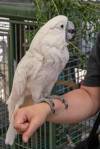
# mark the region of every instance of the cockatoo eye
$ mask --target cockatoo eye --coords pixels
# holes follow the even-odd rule
[[[62,23],[60,27],[63,29],[64,27],[64,25]]]

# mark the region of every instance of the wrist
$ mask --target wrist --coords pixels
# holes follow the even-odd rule
[[[65,99],[65,105],[61,99],[60,101],[60,95],[59,98],[58,98],[53,101],[55,106],[55,114],[52,113],[52,112],[48,114],[47,119],[47,121],[52,122],[54,121],[52,120],[55,120],[58,116],[59,114],[62,115],[64,111],[68,109],[68,105]],[[67,108],[66,106],[67,104]]]
[[[52,102],[54,102],[54,105],[55,113],[51,113],[53,112],[51,111],[48,116],[56,115],[57,113],[63,109],[65,109],[64,104],[62,103],[63,102],[58,99],[56,99]]]
[[[51,109],[49,104],[45,102],[42,102],[38,104],[41,104],[43,109],[45,109],[45,111],[47,114],[48,115],[52,113]]]
[[[55,113],[56,115],[57,111],[61,110],[62,108],[65,109],[64,105],[61,100],[57,99],[54,100],[55,109]]]
[[[54,96],[51,97],[53,98],[40,98],[42,99],[38,102],[40,103],[44,103],[48,104],[53,114],[55,113],[56,109],[58,107],[59,107],[58,104],[57,103],[62,102],[61,103],[65,106],[64,107],[66,110],[68,108],[68,104],[65,100],[63,94],[62,96],[58,96],[54,95]],[[56,108],[56,106],[55,105],[57,104],[57,106]],[[57,102],[57,100],[58,100],[58,101]]]

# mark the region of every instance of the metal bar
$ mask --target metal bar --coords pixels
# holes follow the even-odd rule
[[[55,149],[56,147],[56,142],[55,137],[56,139],[55,129],[55,125],[51,123],[49,125],[49,149]]]
[[[0,30],[0,36],[2,36],[2,34],[5,36],[9,35],[8,34],[7,32],[4,33],[5,32]],[[1,33],[1,32],[2,32],[3,33]]]
[[[34,8],[33,4],[28,5],[22,4],[24,5],[19,4],[21,5],[9,5],[2,3],[0,3],[0,16],[3,17],[7,17],[11,18],[12,17],[27,18],[28,19],[33,18],[34,14]]]
[[[21,24],[30,26],[28,25],[34,25],[35,22],[32,22],[34,21],[30,19],[22,21],[23,19],[18,18],[16,17],[15,21],[12,17],[10,20],[8,18],[4,18],[0,17],[0,22],[5,23],[7,23],[7,25],[10,23]],[[18,20],[17,21],[17,19],[18,19]],[[0,27],[1,27],[1,26],[0,25]]]
[[[10,29],[10,35],[9,44],[8,57],[8,66],[9,70],[8,68],[9,72],[9,91],[11,91],[13,79],[14,71],[14,51],[15,47],[14,40],[14,31],[15,33],[13,24],[10,24],[11,28]]]

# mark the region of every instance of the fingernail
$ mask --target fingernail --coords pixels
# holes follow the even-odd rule
[[[24,136],[26,137],[23,137],[24,144],[25,143],[29,142],[28,141],[28,137]]]

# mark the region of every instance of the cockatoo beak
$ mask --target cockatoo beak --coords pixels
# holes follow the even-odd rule
[[[66,40],[67,41],[71,40],[75,37],[76,29],[75,31],[75,27],[73,23],[74,22],[68,21],[66,28],[66,38],[65,36]]]

